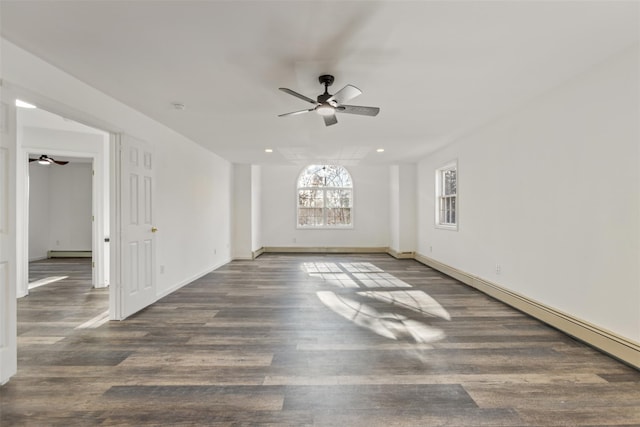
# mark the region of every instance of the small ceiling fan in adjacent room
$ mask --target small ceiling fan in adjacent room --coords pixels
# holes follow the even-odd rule
[[[29,162],[34,162],[35,160],[38,164],[45,165],[56,164],[61,165],[65,165],[69,163],[68,161],[60,161],[53,159],[53,158],[46,155],[42,155],[38,158],[31,158],[30,157]]]
[[[287,88],[278,88],[282,91],[296,97],[315,105],[313,108],[282,114],[277,117],[297,115],[314,111],[323,117],[326,126],[334,125],[338,123],[335,113],[344,113],[368,116],[375,116],[379,113],[380,108],[374,107],[347,105],[344,103],[360,95],[363,91],[352,85],[347,85],[331,96],[328,92],[328,87],[332,85],[334,81],[334,76],[330,75],[321,75],[319,78],[320,83],[325,85],[325,90],[323,94],[318,95],[317,100],[314,100]]]

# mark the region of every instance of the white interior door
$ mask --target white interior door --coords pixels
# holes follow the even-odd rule
[[[16,320],[15,253],[16,249],[15,240],[15,212],[9,208],[15,207],[15,168],[16,160],[15,155],[16,137],[15,122],[15,106],[9,103],[0,102],[0,384],[6,383],[17,370]]]
[[[153,208],[154,202],[154,160],[152,145],[123,134],[121,139],[120,198],[120,216],[121,232],[120,236],[121,276],[121,318],[124,319],[156,301],[155,264],[156,245]]]

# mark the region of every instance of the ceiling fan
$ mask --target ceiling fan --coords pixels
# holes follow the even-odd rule
[[[60,161],[53,159],[53,158],[46,155],[42,155],[38,158],[31,158],[30,157],[29,162],[37,161],[39,164],[44,165],[56,164],[61,165],[65,165],[70,162],[66,161]]]
[[[334,125],[338,123],[335,113],[344,113],[368,116],[376,116],[379,112],[381,108],[363,106],[345,105],[344,103],[360,95],[363,91],[352,85],[347,85],[336,93],[332,95],[328,93],[328,87],[332,85],[334,81],[334,76],[330,75],[320,75],[319,82],[325,86],[325,90],[323,94],[319,94],[316,101],[292,90],[287,88],[278,88],[282,91],[296,97],[315,105],[313,108],[282,114],[277,117],[297,115],[314,111],[323,117],[326,126]]]

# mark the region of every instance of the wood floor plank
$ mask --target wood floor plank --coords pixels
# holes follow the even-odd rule
[[[78,328],[107,311],[109,291],[91,288],[91,260],[44,260],[30,265],[30,279],[46,281],[47,277],[69,277],[32,289],[29,296],[18,301],[18,374],[0,389],[0,426],[36,425],[229,426],[254,425],[306,426],[553,426],[640,425],[640,372],[631,368],[451,278],[411,260],[398,260],[383,254],[265,254],[253,261],[234,261],[175,292],[123,322],[108,322],[93,328]]]

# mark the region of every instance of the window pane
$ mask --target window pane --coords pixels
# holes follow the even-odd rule
[[[353,198],[351,177],[346,169],[340,166],[332,165],[310,165],[303,170],[298,179],[297,193],[298,227],[310,227],[340,225],[352,225],[351,213]],[[331,190],[325,190],[328,186]]]
[[[338,226],[343,225],[351,225],[351,208],[327,208],[327,225],[334,225]]]
[[[457,187],[456,172],[455,168],[450,170],[443,171],[443,195],[452,195],[456,194]]]
[[[451,210],[451,224],[456,224],[456,202],[457,198],[456,197],[452,197]]]
[[[298,190],[298,207],[306,207],[321,208],[324,206],[323,191],[321,190]]]
[[[325,186],[324,178],[325,176],[325,165],[310,165],[302,172],[299,178],[298,183],[298,187],[321,187]]]
[[[323,226],[323,208],[298,208],[298,226]]]
[[[336,207],[345,208],[350,208],[352,205],[352,190],[326,190],[326,206],[332,208]]]
[[[327,165],[324,170],[325,176],[325,185],[328,187],[352,187],[351,179],[349,173],[343,167],[339,166],[331,165]]]
[[[347,170],[341,166],[331,165],[309,165],[300,175],[298,182],[298,187],[352,187],[352,184],[350,176]]]

